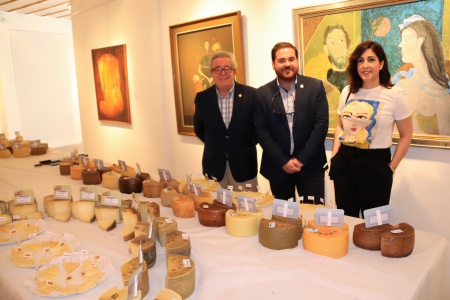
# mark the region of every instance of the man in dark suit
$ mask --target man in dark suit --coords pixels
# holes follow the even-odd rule
[[[271,190],[276,198],[287,200],[291,198],[295,199],[295,187],[299,195],[306,202],[319,204],[324,201],[324,166],[327,162],[324,144],[328,128],[329,115],[326,95],[323,84],[320,80],[298,74],[298,51],[294,45],[283,42],[275,45],[272,50],[272,66],[277,76],[274,80],[257,89],[255,102],[254,121],[257,139],[263,150],[260,173],[269,180]]]
[[[243,190],[256,190],[257,182],[257,162],[256,139],[253,121],[253,109],[255,89],[234,81],[237,65],[233,54],[225,51],[217,51],[210,58],[210,72],[213,79],[214,85],[204,91],[197,93],[195,100],[194,131],[198,138],[204,142],[204,148],[202,162],[203,172],[206,177],[218,180],[223,188],[231,186],[237,191],[241,186]]]

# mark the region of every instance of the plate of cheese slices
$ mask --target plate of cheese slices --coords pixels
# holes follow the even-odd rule
[[[2,263],[10,267],[31,268],[36,268],[48,264],[48,262],[57,257],[75,252],[79,246],[79,240],[72,235],[66,233],[60,234],[54,234],[48,231],[43,235],[41,235],[29,240],[9,246],[11,248],[4,252]]]
[[[49,297],[63,297],[83,293],[90,290],[107,279],[113,272],[113,268],[109,259],[101,255],[93,255],[82,252],[74,252],[74,253],[56,258],[52,260],[46,265],[36,269],[36,273],[33,277],[26,280],[25,285],[36,295]]]
[[[30,220],[25,220],[17,221],[0,226],[0,245],[16,244],[23,241],[33,238],[47,230],[47,223],[41,219],[32,219]]]

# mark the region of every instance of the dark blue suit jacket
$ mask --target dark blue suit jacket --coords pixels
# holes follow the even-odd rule
[[[218,181],[222,180],[225,172],[226,160],[228,160],[233,177],[236,181],[241,182],[253,179],[257,174],[257,164],[256,139],[253,121],[253,111],[255,88],[235,82],[233,105],[233,110],[232,115],[228,129],[226,128],[219,108],[215,85],[201,92],[197,93],[195,100],[194,127],[195,135],[205,143],[204,148],[202,162],[203,172],[210,178],[215,177]]]
[[[290,154],[290,134],[286,115],[280,114],[284,112],[284,108],[276,79],[257,89],[255,102],[254,121],[257,139],[263,150],[260,171],[263,176],[273,183],[281,183],[288,175],[281,168],[294,156],[304,165],[298,175],[308,177],[316,175],[323,171],[323,166],[327,162],[324,143],[328,129],[329,115],[326,95],[322,81],[309,77],[297,75],[297,86],[296,90],[294,122],[293,126],[294,148],[292,156]]]

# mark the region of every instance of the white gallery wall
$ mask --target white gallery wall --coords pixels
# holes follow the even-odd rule
[[[14,132],[19,131],[24,138],[30,140],[39,139],[53,147],[81,143],[81,135],[78,100],[76,84],[71,21],[30,16],[9,13],[0,13],[0,94],[0,132],[5,133],[7,137],[11,139],[15,137]]]

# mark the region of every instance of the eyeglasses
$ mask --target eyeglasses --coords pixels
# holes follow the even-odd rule
[[[272,100],[272,110],[274,114],[279,115],[293,115],[295,112],[294,107],[292,107],[292,111],[290,111],[286,112],[283,103],[280,91],[277,91],[273,97]],[[276,97],[281,98],[277,101],[276,102]]]
[[[226,74],[229,74],[234,70],[236,69],[231,67],[227,67],[221,68],[222,67],[217,67],[213,69],[213,72],[216,74],[221,74],[223,70]]]

